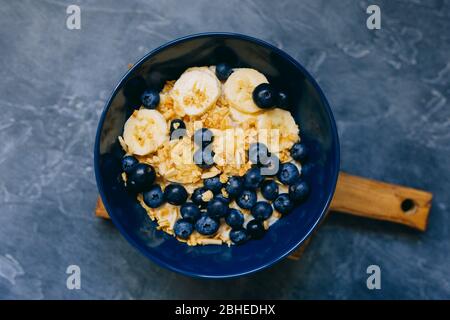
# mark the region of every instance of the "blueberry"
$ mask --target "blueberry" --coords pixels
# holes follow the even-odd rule
[[[193,222],[197,221],[200,218],[201,212],[198,206],[192,202],[185,202],[180,208],[180,212],[182,217],[187,220]]]
[[[197,130],[196,130],[193,136],[193,137],[195,144],[196,144],[201,147],[204,147],[208,145],[213,142],[214,137],[212,131],[206,128],[202,128]]]
[[[184,136],[186,135],[186,126],[184,122],[182,120],[178,119],[175,119],[171,121],[170,126],[170,140],[179,139]]]
[[[230,227],[235,228],[241,228],[243,224],[244,220],[244,216],[240,210],[233,208],[229,208],[227,214],[225,218],[225,221]]]
[[[292,184],[298,180],[300,176],[299,170],[298,170],[297,166],[291,163],[284,163],[280,165],[280,168],[277,176],[280,182],[284,184],[288,185]]]
[[[272,108],[276,106],[277,102],[278,93],[270,84],[266,83],[262,83],[255,88],[252,95],[253,96],[253,100],[258,107],[265,109]]]
[[[259,168],[255,167],[247,171],[247,172],[244,177],[244,188],[252,190],[256,190],[261,184],[265,177],[261,175],[261,172]]]
[[[290,106],[289,96],[283,91],[278,91],[277,102],[277,106],[284,109],[288,109]]]
[[[233,71],[231,67],[227,64],[225,63],[220,63],[216,65],[216,67],[215,72],[218,79],[222,81],[225,81],[230,76]]]
[[[195,224],[195,227],[196,231],[203,235],[211,235],[218,231],[219,226],[219,222],[216,220],[206,215],[203,216],[199,218]]]
[[[302,161],[306,159],[308,155],[308,148],[302,143],[295,143],[292,147],[290,151],[292,158],[298,161]]]
[[[251,209],[255,204],[257,200],[257,197],[255,192],[251,190],[245,190],[237,197],[236,202],[239,206],[240,207],[244,209]]]
[[[204,207],[206,206],[206,202],[203,199],[203,194],[209,190],[204,187],[199,187],[194,190],[191,196],[191,199],[193,203],[199,206]]]
[[[268,163],[270,153],[266,145],[262,143],[251,143],[248,150],[248,155],[249,161],[253,163],[254,164],[263,164],[263,165]]]
[[[141,101],[145,108],[150,109],[156,109],[160,101],[160,96],[158,91],[151,89],[147,89],[149,90],[144,91],[141,96]]]
[[[278,195],[279,191],[279,187],[277,183],[273,180],[267,180],[263,182],[261,186],[261,192],[264,198],[271,201],[275,199]]]
[[[254,239],[259,239],[263,237],[266,231],[261,221],[255,219],[248,222],[246,228],[249,235]]]
[[[174,225],[174,229],[175,235],[183,239],[187,239],[192,233],[194,228],[190,220],[184,219],[180,219],[176,221]]]
[[[293,209],[294,208],[294,204],[289,197],[289,195],[285,193],[284,193],[282,194],[281,194],[274,200],[273,205],[275,209],[276,210],[282,214],[286,214],[290,213]]]
[[[219,175],[211,178],[207,178],[203,181],[206,188],[210,190],[214,193],[216,194],[220,192],[223,186],[222,182],[220,181],[220,177]]]
[[[230,176],[228,180],[225,185],[225,189],[231,198],[234,198],[241,194],[244,188],[243,185],[243,180],[241,177],[237,176]]]
[[[143,199],[146,205],[151,208],[156,208],[160,206],[164,203],[164,199],[163,192],[160,186],[158,185],[152,185],[149,190],[144,192],[143,195]]]
[[[241,228],[242,229],[234,229],[230,231],[230,238],[232,242],[238,245],[239,244],[245,243],[248,239],[249,237],[247,232],[245,229]]]
[[[207,204],[207,213],[210,217],[215,218],[219,218],[224,217],[227,213],[228,209],[228,205],[226,202],[219,198],[214,197],[214,198],[210,200]]]
[[[264,201],[258,201],[251,209],[251,213],[252,215],[255,219],[264,220],[268,219],[272,214],[273,210],[272,206],[268,202]]]
[[[206,149],[199,148],[198,150],[194,152],[193,159],[194,163],[199,167],[203,169],[207,169],[212,167],[214,163],[214,155],[215,155],[214,151],[213,151],[208,148],[204,148]]]
[[[226,203],[228,204],[232,201],[231,200],[223,195],[223,194],[220,193],[218,194],[214,197],[222,200]]]
[[[289,196],[291,200],[297,203],[304,201],[307,197],[310,191],[309,186],[306,182],[301,180],[289,186]]]
[[[126,156],[122,158],[121,166],[122,164],[122,169],[125,173],[129,173],[133,167],[137,164],[138,164],[138,160],[135,157],[131,156]]]
[[[151,187],[156,177],[155,171],[153,167],[147,164],[141,163],[137,163],[129,172],[127,178],[127,184],[133,191],[137,192],[141,192]]]
[[[173,183],[166,186],[164,192],[164,199],[169,203],[173,205],[180,205],[186,202],[188,195],[187,191],[186,190],[182,185],[174,183]]]

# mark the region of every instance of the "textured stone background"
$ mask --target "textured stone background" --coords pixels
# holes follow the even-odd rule
[[[1,0],[0,5],[0,142],[0,298],[76,298],[113,299],[148,298],[284,298],[293,299],[328,298],[339,299],[354,298],[373,299],[396,298],[450,298],[450,172],[449,168],[450,150],[450,2],[438,0],[390,1],[237,1],[146,1],[97,1],[29,0],[11,1]],[[127,63],[135,61],[156,46],[180,36],[205,31],[235,31],[264,39],[281,47],[305,65],[320,82],[332,106],[340,131],[343,170],[360,175],[429,190],[435,194],[428,230],[424,235],[400,226],[337,214],[330,217],[319,231],[301,262],[283,261],[270,269],[248,277],[227,281],[206,281],[192,279],[161,269],[134,250],[110,223],[94,218],[92,213],[97,195],[93,169],[93,142],[99,115],[109,94],[127,68]],[[66,6],[73,3],[80,4],[82,12],[82,29],[71,31],[65,28]],[[367,31],[365,8],[372,3],[380,4],[382,12],[382,30]],[[382,291],[366,290],[366,267],[376,263],[382,268]],[[66,266],[77,263],[82,269],[82,290],[66,290]]]

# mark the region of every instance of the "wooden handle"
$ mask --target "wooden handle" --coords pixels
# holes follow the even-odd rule
[[[428,192],[387,183],[372,180],[351,175],[341,172],[339,176],[335,194],[331,203],[330,210],[366,217],[379,220],[384,220],[399,223],[422,231],[426,230],[428,217],[431,206],[432,194]]]
[[[100,196],[97,199],[97,201],[95,211],[95,215],[98,217],[108,219],[110,218],[108,213],[105,208]]]

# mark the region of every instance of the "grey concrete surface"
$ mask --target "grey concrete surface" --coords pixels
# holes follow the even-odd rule
[[[0,289],[0,299],[142,299],[177,298],[390,299],[450,299],[450,104],[450,2],[441,0],[385,1],[322,0],[318,1],[212,1],[206,0],[184,1],[127,1],[1,0],[0,5]],[[268,270],[243,278],[226,281],[207,281],[188,278],[160,268],[135,251],[110,223],[96,219],[92,214],[97,195],[93,166],[93,142],[98,119],[106,99],[128,66],[153,48],[177,37],[204,31],[234,31],[264,39],[282,48],[305,65],[321,84],[333,108],[341,137],[342,169],[351,173],[428,190],[435,194],[427,233],[422,234],[400,226],[337,214],[330,217],[319,231],[301,261],[284,261]],[[374,31],[366,28],[366,7],[373,2],[381,7],[382,29]],[[366,267],[372,264],[380,265],[382,273],[382,289],[371,291],[366,288]],[[80,265],[82,273],[81,291],[66,289],[66,267],[71,264]],[[67,30],[66,25],[66,8],[70,3],[81,6],[81,30]]]

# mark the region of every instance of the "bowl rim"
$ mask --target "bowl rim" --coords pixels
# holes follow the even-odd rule
[[[322,90],[312,75],[296,60],[284,51],[265,41],[254,37],[238,33],[228,32],[204,32],[184,36],[165,43],[150,51],[134,64],[122,77],[111,93],[101,113],[97,128],[94,147],[94,168],[97,186],[100,196],[107,211],[112,221],[124,238],[143,255],[160,266],[183,275],[197,278],[212,279],[228,279],[243,276],[257,272],[267,268],[273,265],[292,253],[296,249],[309,237],[323,219],[329,207],[335,191],[340,167],[340,146],[336,123],[329,104]],[[331,124],[331,133],[335,142],[332,147],[336,156],[332,165],[334,169],[334,174],[331,178],[331,191],[328,195],[325,204],[319,217],[306,234],[294,245],[283,253],[256,268],[240,272],[232,272],[228,274],[214,275],[188,271],[180,269],[154,256],[145,249],[146,248],[133,239],[122,226],[115,216],[111,206],[107,203],[103,185],[100,176],[99,160],[100,154],[100,143],[101,133],[107,113],[115,96],[123,85],[134,72],[138,68],[151,57],[169,47],[181,43],[195,39],[205,37],[230,38],[248,41],[267,48],[275,52],[283,58],[287,60],[300,70],[312,85],[318,94]]]

